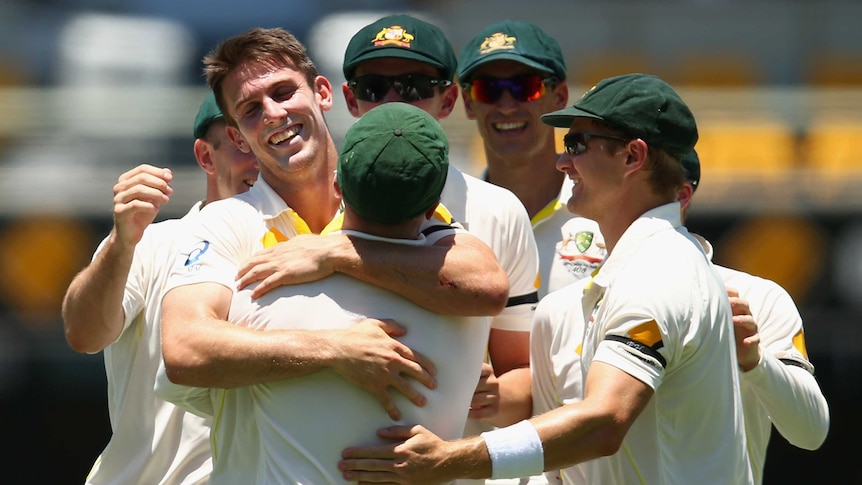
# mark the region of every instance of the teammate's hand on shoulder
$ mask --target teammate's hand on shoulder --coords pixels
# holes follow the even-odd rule
[[[305,283],[322,279],[333,274],[334,270],[332,255],[347,237],[339,235],[300,234],[255,254],[251,257],[239,268],[237,276],[237,289],[242,289],[255,282],[260,282],[252,292],[252,298],[259,298],[273,289],[282,286]]]

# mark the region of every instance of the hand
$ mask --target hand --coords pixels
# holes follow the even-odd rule
[[[428,358],[414,351],[394,338],[405,335],[407,330],[392,320],[365,319],[342,333],[340,351],[335,370],[348,381],[372,393],[383,406],[386,411],[393,420],[400,420],[400,413],[389,391],[390,386],[404,395],[417,406],[423,406],[426,402],[425,396],[415,389],[407,377],[412,378],[431,390],[437,387],[435,366]]]
[[[113,209],[114,227],[113,232],[118,242],[129,245],[137,244],[142,237],[145,229],[154,220],[160,209],[161,205],[167,203],[173,191],[169,184],[172,179],[172,173],[169,169],[143,164],[121,175],[114,187]]]
[[[470,419],[486,420],[496,415],[500,409],[500,396],[499,383],[492,367],[489,363],[483,362],[480,377],[472,398],[468,415]]]
[[[760,350],[760,337],[758,331],[758,326],[753,317],[750,310],[748,301],[739,297],[738,291],[728,286],[727,290],[733,314],[733,321],[738,363],[743,372],[747,372],[756,367],[759,362],[761,357]]]
[[[342,452],[342,461],[337,465],[345,480],[367,483],[421,484],[444,483],[456,478],[458,472],[451,467],[443,466],[447,457],[452,455],[452,443],[442,440],[420,424],[413,426],[392,426],[378,430],[378,436],[398,442],[394,444],[348,448]]]
[[[337,235],[324,236],[311,234],[301,234],[257,253],[251,257],[239,268],[237,288],[240,290],[255,282],[260,282],[252,291],[251,297],[255,299],[280,286],[304,283],[319,280],[331,275],[334,271],[329,253],[342,242],[341,236]]]

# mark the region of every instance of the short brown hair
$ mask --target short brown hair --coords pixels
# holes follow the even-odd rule
[[[221,88],[224,80],[232,71],[245,62],[255,62],[269,64],[274,66],[287,61],[305,75],[310,84],[318,75],[318,70],[310,58],[304,45],[292,33],[280,28],[262,28],[256,27],[236,36],[229,38],[221,43],[203,58],[204,67],[203,71],[209,86],[215,95],[218,106],[230,121],[234,122],[225,105]]]
[[[680,162],[664,149],[649,146],[648,156],[645,169],[650,172],[648,180],[653,191],[658,194],[666,196],[670,200],[675,200],[677,194],[687,180],[686,173]]]

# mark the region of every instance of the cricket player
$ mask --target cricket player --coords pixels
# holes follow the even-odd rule
[[[226,123],[211,92],[202,103],[194,121],[194,154],[207,179],[206,199],[194,205],[184,217],[152,224],[161,205],[167,202],[172,192],[170,170],[147,165],[137,167],[123,174],[114,188],[114,229],[100,244],[90,264],[76,276],[68,288],[63,305],[63,317],[68,343],[75,351],[93,353],[103,350],[108,384],[108,408],[112,431],[111,439],[94,464],[86,480],[86,484],[205,484],[212,468],[209,443],[209,421],[184,411],[154,395],[153,389],[161,354],[159,322],[162,292],[174,259],[175,244],[198,216],[203,206],[248,190],[259,176],[256,158],[237,149],[225,132]]]
[[[529,393],[529,328],[537,298],[538,254],[529,219],[521,203],[510,191],[464,173],[450,163],[448,176],[441,197],[442,203],[455,220],[492,248],[509,281],[509,298],[503,311],[493,317],[488,349],[488,363],[483,369],[470,410],[466,434],[475,434],[494,425],[507,425],[530,416],[531,407]],[[343,70],[346,80],[341,89],[352,116],[360,117],[374,107],[390,102],[406,102],[424,110],[438,120],[448,118],[458,98],[458,87],[452,82],[457,65],[454,49],[439,28],[421,19],[407,15],[393,15],[383,17],[361,28],[351,39],[345,51]]]

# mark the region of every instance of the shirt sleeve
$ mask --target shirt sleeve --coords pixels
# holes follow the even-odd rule
[[[753,370],[741,374],[742,384],[750,388],[767,411],[776,429],[794,446],[809,450],[818,449],[827,436],[830,420],[827,402],[813,374],[815,369],[808,359],[801,316],[791,296],[779,284],[763,279],[757,279],[757,284],[746,294],[740,295],[752,305],[752,309],[761,339],[762,359]]]
[[[506,227],[508,238],[502,252],[498,257],[499,263],[506,273],[509,281],[509,296],[506,306],[502,312],[492,318],[491,326],[495,329],[517,331],[529,331],[534,311],[538,302],[539,268],[539,258],[537,245],[528,216],[524,210],[519,211],[510,211],[509,221]]]
[[[159,366],[154,389],[156,396],[165,401],[169,402],[186,411],[205,418],[212,418],[214,415],[214,408],[210,395],[210,389],[193,387],[176,384],[170,381],[166,373],[164,362],[162,361]]]
[[[752,370],[742,374],[742,384],[749,387],[767,411],[775,427],[783,437],[794,446],[808,450],[814,450],[820,447],[824,441],[828,432],[830,420],[828,405],[813,375],[802,367],[784,363],[768,352],[764,352],[760,363]]]

